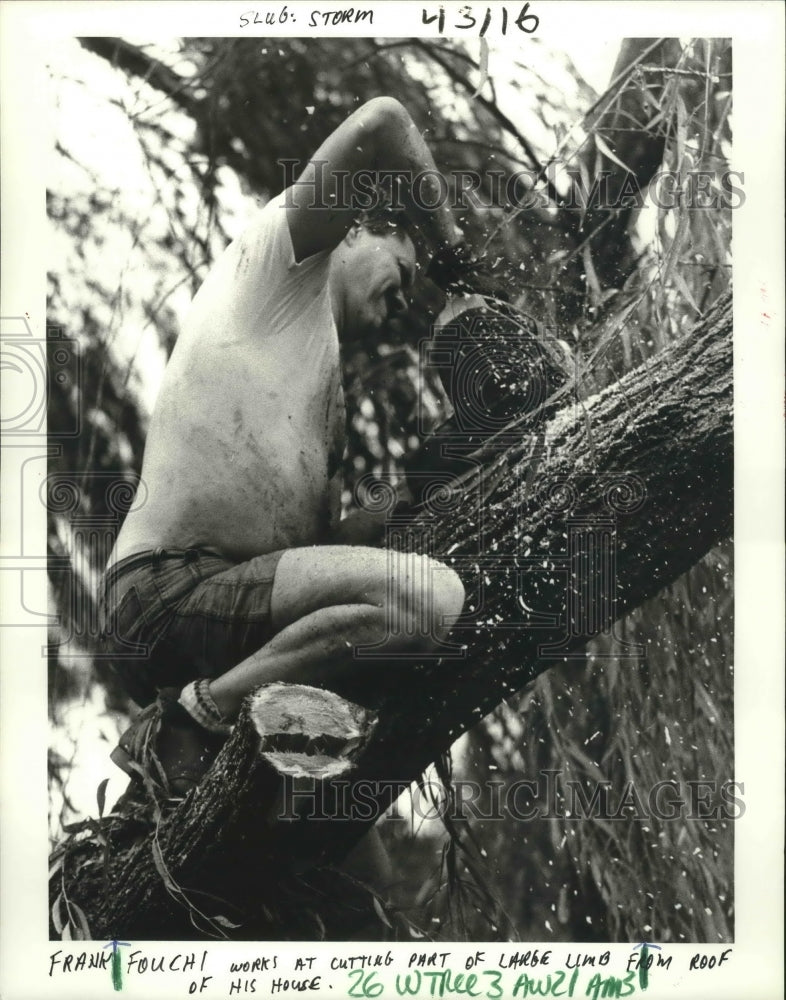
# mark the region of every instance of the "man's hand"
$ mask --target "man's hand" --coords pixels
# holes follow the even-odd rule
[[[385,518],[359,508],[351,511],[345,518],[340,521],[333,538],[330,544],[356,546],[380,547],[384,538],[385,530]]]
[[[406,482],[401,482],[396,488],[396,503],[393,511],[386,509],[377,514],[361,507],[353,509],[339,524],[331,544],[377,547],[381,547],[384,541],[387,522],[393,513],[399,515],[405,512],[414,502]]]

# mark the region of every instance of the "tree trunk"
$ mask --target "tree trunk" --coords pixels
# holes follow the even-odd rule
[[[298,688],[286,705],[303,708],[282,741],[282,703],[263,692],[245,708],[235,732],[199,788],[172,811],[154,815],[107,817],[57,849],[51,884],[55,932],[67,919],[77,928],[81,909],[93,938],[190,938],[197,936],[308,938],[345,931],[353,914],[369,909],[350,882],[328,866],[346,853],[392,799],[442,751],[504,698],[562,659],[581,655],[588,638],[612,630],[614,621],[681,575],[732,530],[732,416],[731,301],[726,295],[689,334],[597,396],[563,408],[535,435],[511,425],[486,445],[480,466],[469,466],[457,489],[438,494],[413,522],[390,522],[390,552],[413,545],[455,567],[468,589],[466,612],[441,660],[417,665],[373,659],[369,670],[382,666],[397,687],[380,709],[379,718],[324,692]],[[329,817],[347,808],[352,822],[307,817],[313,804]],[[266,703],[274,709],[267,717],[253,706]],[[618,643],[621,657],[636,652]]]
[[[558,225],[546,224],[533,227],[527,214],[521,218],[524,239],[535,239],[533,281],[553,285],[553,321],[560,330],[582,321],[589,304],[599,309],[610,289],[621,289],[636,265],[638,254],[631,241],[630,230],[646,194],[648,185],[662,165],[667,139],[660,112],[669,75],[682,59],[682,47],[678,39],[624,38],[611,74],[612,83],[587,115],[582,125],[588,134],[577,155],[568,157],[567,168],[572,180],[566,198],[553,197],[558,207]],[[567,252],[556,279],[549,262],[560,249]],[[536,295],[531,304],[536,313],[537,299]]]

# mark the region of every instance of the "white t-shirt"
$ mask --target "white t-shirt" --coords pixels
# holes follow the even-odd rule
[[[340,464],[345,440],[345,415],[338,339],[332,313],[328,282],[330,255],[328,250],[296,264],[282,194],[269,202],[246,231],[225,250],[198,291],[166,371],[149,431],[142,475],[148,490],[148,502],[128,517],[116,552],[117,558],[145,543],[176,547],[209,546],[239,560],[271,550],[325,542],[340,514],[340,480],[333,476]]]

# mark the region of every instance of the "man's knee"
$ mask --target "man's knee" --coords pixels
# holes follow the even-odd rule
[[[462,612],[466,594],[464,585],[456,572],[445,565],[435,560],[430,560],[431,564],[432,593],[431,598],[433,602],[435,622],[440,623],[447,619],[447,629]]]
[[[465,598],[465,591],[459,576],[451,569],[442,563],[426,555],[406,554],[406,571],[393,574],[394,587],[389,596],[390,608],[399,624],[402,632],[410,634],[418,645],[428,644],[429,640],[440,641],[449,631],[456,618],[461,614]]]

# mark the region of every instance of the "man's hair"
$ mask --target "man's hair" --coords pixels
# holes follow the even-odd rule
[[[373,207],[363,211],[356,218],[356,223],[364,228],[370,233],[376,235],[386,235],[395,234],[403,236],[408,235],[412,237],[414,228],[405,211],[400,208],[394,208],[383,201]]]

